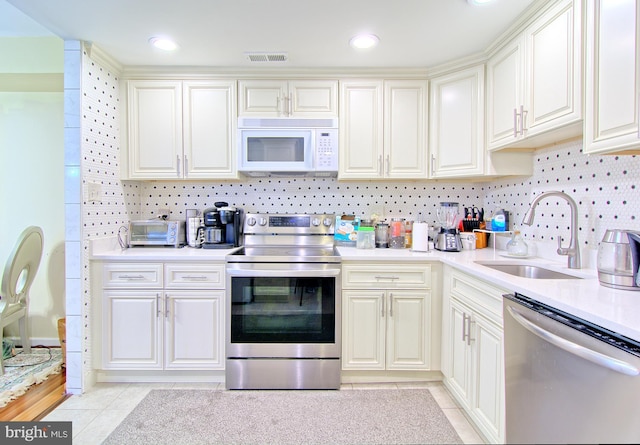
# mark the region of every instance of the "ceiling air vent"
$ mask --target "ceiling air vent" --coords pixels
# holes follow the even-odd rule
[[[250,62],[288,62],[288,53],[284,52],[248,52],[244,54]]]

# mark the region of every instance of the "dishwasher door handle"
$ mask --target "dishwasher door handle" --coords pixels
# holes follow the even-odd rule
[[[577,344],[550,332],[533,323],[515,308],[508,306],[507,309],[513,318],[526,329],[542,339],[568,352],[591,362],[595,364],[626,375],[633,376],[639,376],[640,370],[634,366],[624,361],[606,355]]]

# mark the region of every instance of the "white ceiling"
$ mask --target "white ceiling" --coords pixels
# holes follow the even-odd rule
[[[76,0],[0,0],[0,35],[36,33],[40,25],[61,38],[91,42],[125,66],[193,66],[234,68],[265,67],[264,63],[249,63],[244,52],[288,52],[289,61],[279,66],[290,68],[400,68],[431,67],[483,51],[498,37],[532,4],[540,4],[542,0],[496,0],[491,4],[473,7],[465,0],[108,0],[97,1]],[[376,34],[380,39],[379,47],[369,50],[354,50],[349,45],[349,39],[361,31]],[[147,39],[158,34],[172,36],[180,46],[177,52],[167,53],[150,47]]]

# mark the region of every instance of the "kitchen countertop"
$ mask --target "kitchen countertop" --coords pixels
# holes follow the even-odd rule
[[[427,252],[414,252],[407,249],[375,249],[367,250],[350,247],[337,247],[343,261],[439,261],[511,292],[517,292],[640,342],[640,292],[610,289],[599,284],[596,269],[568,269],[566,258],[558,256],[558,261],[535,257],[524,259],[518,259],[503,257],[504,251],[489,248],[458,252],[442,252],[434,250]],[[581,277],[581,279],[536,279],[517,277],[477,264],[476,261],[489,261],[538,265],[560,272]]]
[[[208,249],[184,247],[180,248],[164,247],[136,247],[124,249],[118,248],[116,249],[94,252],[91,256],[91,260],[110,261],[215,261],[224,261],[227,255],[239,249],[240,248],[222,249]]]
[[[601,286],[597,278],[597,271],[593,269],[568,269],[566,265],[566,257],[560,257],[556,260],[534,257],[526,259],[503,258],[504,251],[489,248],[458,252],[442,252],[434,250],[427,252],[415,252],[408,249],[357,249],[353,247],[338,246],[337,249],[343,261],[367,261],[440,262],[458,269],[506,290],[519,293],[638,341],[640,341],[640,292],[616,290]],[[131,248],[123,250],[111,241],[95,240],[90,247],[90,259],[100,261],[225,261],[225,256],[238,249],[149,248]],[[493,261],[507,263],[515,262],[542,266],[559,272],[581,277],[581,279],[536,279],[517,277],[477,264],[476,261]]]

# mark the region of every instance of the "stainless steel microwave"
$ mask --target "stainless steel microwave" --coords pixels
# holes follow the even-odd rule
[[[269,176],[273,175],[290,176],[336,176],[338,171],[338,119],[326,118],[305,119],[299,118],[240,118],[238,123],[239,141],[239,153],[238,170],[249,176]]]

